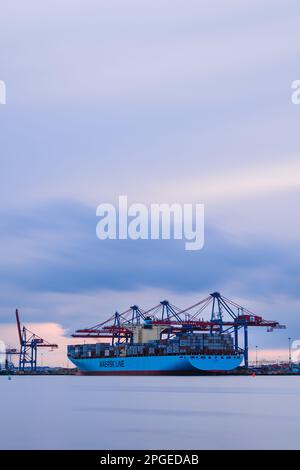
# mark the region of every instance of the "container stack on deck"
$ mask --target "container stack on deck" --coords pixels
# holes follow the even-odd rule
[[[113,346],[108,343],[104,343],[77,345],[72,345],[68,346],[68,353],[69,357],[77,358],[135,356],[167,355],[194,354],[235,354],[233,340],[230,334],[215,334],[211,335],[206,333],[184,333],[169,339],[161,340],[153,340],[146,343],[124,343]]]

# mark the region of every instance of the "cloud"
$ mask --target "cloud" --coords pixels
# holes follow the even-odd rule
[[[30,290],[61,292],[89,291],[100,287],[104,289],[136,289],[144,286],[189,291],[212,288],[233,277],[233,273],[254,272],[254,279],[260,269],[270,271],[271,284],[278,281],[274,265],[278,264],[284,269],[286,255],[281,253],[280,247],[270,244],[236,243],[220,230],[207,226],[205,246],[203,250],[192,254],[184,250],[184,241],[160,240],[109,240],[101,241],[96,238],[95,229],[97,221],[94,208],[71,202],[51,205],[36,208],[16,218],[14,214],[1,216],[5,221],[5,238],[1,249],[3,262],[0,276],[3,283],[12,282]],[[266,290],[270,283],[266,281]]]
[[[3,195],[0,202],[14,207],[44,201],[69,198],[96,204],[105,197],[112,199],[118,191],[136,198],[159,196],[165,186],[173,188],[172,197],[183,197],[190,182],[198,186],[201,200],[206,197],[206,190],[221,199],[230,189],[219,180],[228,179],[232,172],[253,174],[261,168],[288,167],[298,158],[298,136],[299,109],[290,102],[290,84],[297,76],[298,3],[293,1],[289,10],[273,2],[228,2],[222,6],[217,2],[189,2],[188,6],[179,1],[173,3],[171,11],[168,1],[155,5],[151,2],[126,2],[90,1],[83,9],[81,3],[65,1],[59,2],[44,2],[42,10],[30,0],[16,12],[13,3],[2,9],[0,53],[3,60],[2,77],[8,85],[8,104],[1,110],[1,167],[0,182]],[[15,41],[17,30],[22,35],[23,41]],[[255,182],[255,175],[246,187]]]
[[[2,307],[6,312],[9,305],[11,310],[17,301],[24,305],[23,295],[30,307],[30,297],[40,296],[39,308],[43,295],[48,318],[66,325],[72,322],[72,308],[68,310],[67,305],[80,305],[80,313],[76,307],[73,315],[75,319],[82,315],[92,322],[96,313],[89,314],[87,310],[94,310],[101,297],[111,299],[105,301],[107,317],[115,310],[136,302],[136,293],[147,292],[152,291],[153,303],[149,301],[149,307],[157,303],[165,291],[175,297],[179,295],[184,305],[189,305],[189,298],[198,298],[218,289],[233,298],[240,297],[248,304],[250,298],[256,298],[255,307],[269,299],[273,302],[276,296],[284,296],[291,301],[298,301],[299,269],[299,243],[295,241],[283,250],[281,243],[270,240],[237,240],[221,230],[207,225],[204,249],[198,252],[188,252],[184,250],[184,242],[179,240],[109,240],[101,241],[97,239],[95,231],[97,220],[94,207],[68,201],[29,209],[18,218],[13,214],[2,216],[5,221],[5,236],[1,249],[0,281],[2,286]],[[41,311],[36,319],[46,318]],[[128,300],[128,304],[121,300],[122,295]],[[92,307],[88,299],[91,295],[93,299]],[[57,305],[63,304],[61,310]],[[83,305],[87,301],[87,309]],[[7,313],[3,318],[7,321]]]

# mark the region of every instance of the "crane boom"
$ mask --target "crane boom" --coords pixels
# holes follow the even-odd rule
[[[19,338],[20,346],[22,342],[22,340],[21,326],[20,322],[18,309],[16,309],[15,314],[16,315],[17,329]]]

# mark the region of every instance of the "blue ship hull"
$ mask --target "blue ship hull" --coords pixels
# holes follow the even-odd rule
[[[239,355],[234,356],[182,355],[168,355],[164,356],[151,356],[92,358],[69,358],[79,370],[80,372],[88,374],[107,375],[154,375],[177,374],[191,374],[205,372],[220,372],[233,370],[240,366],[243,360],[243,356]]]

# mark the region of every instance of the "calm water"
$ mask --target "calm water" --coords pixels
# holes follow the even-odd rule
[[[10,382],[7,377],[0,377],[1,405],[0,448],[5,449],[201,449],[300,449],[300,377],[109,377],[43,377],[13,377]]]

